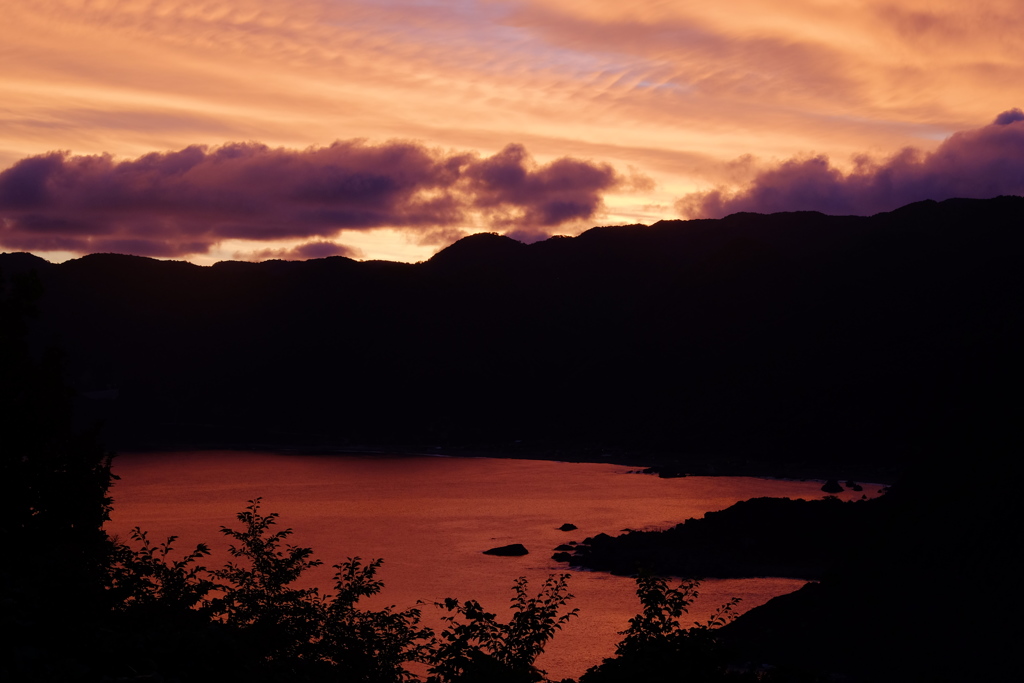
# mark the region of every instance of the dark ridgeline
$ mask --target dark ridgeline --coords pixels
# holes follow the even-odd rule
[[[923,202],[871,217],[831,217],[816,213],[740,214],[721,219],[593,229],[575,238],[555,238],[528,246],[494,234],[469,236],[421,264],[357,262],[341,257],[302,262],[222,263],[209,267],[103,253],[55,265],[23,255],[4,255],[0,264],[6,271],[35,268],[44,286],[39,339],[68,349],[68,367],[84,408],[108,418],[110,443],[120,447],[174,444],[348,444],[488,446],[628,448],[751,458],[857,461],[900,458],[929,432],[971,405],[994,398],[994,384],[1015,367],[1022,332],[1020,259],[1024,242],[1024,198]]]
[[[468,237],[417,266],[332,258],[306,262],[224,263],[209,267],[115,255],[93,255],[55,266],[25,254],[0,255],[4,278],[35,271],[42,293],[34,326],[23,324],[32,293],[9,290],[1,298],[5,482],[19,492],[4,520],[5,545],[22,549],[4,571],[5,626],[20,635],[2,659],[5,672],[51,661],[48,680],[74,680],[74,665],[121,671],[126,643],[150,643],[128,657],[158,657],[170,627],[141,622],[137,629],[101,616],[105,544],[98,527],[106,512],[107,457],[94,439],[74,437],[68,400],[75,393],[81,423],[108,419],[107,440],[116,445],[422,445],[508,447],[519,439],[526,449],[603,448],[705,455],[710,462],[910,469],[884,501],[832,505],[804,533],[831,534],[816,557],[777,555],[784,533],[754,560],[724,553],[692,527],[662,550],[645,548],[649,564],[681,562],[712,577],[767,572],[822,576],[821,582],[745,615],[721,633],[740,669],[696,652],[710,643],[706,630],[628,648],[586,680],[636,680],[676,680],[681,655],[711,666],[705,680],[755,680],[744,664],[774,663],[809,673],[763,680],[821,680],[830,672],[856,680],[996,680],[1010,678],[1016,631],[1003,625],[1020,614],[1016,553],[1023,541],[1020,511],[1022,284],[1024,197],[920,203],[868,218],[795,213],[596,229],[527,246],[493,234]],[[220,681],[223,649],[201,627],[179,644],[187,654],[154,664]],[[753,501],[704,525],[748,535],[754,519],[787,519],[793,506]],[[47,348],[63,348],[70,391]],[[794,533],[807,517],[797,511],[786,525]],[[733,535],[735,542],[756,548],[765,540]],[[23,517],[43,503],[55,514]],[[67,596],[42,589],[53,582],[67,588]],[[668,596],[655,581],[650,594]]]

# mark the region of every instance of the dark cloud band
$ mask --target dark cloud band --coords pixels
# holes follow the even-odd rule
[[[591,218],[602,206],[603,193],[629,182],[607,164],[564,158],[540,166],[521,145],[510,145],[492,157],[430,149],[416,143],[396,141],[376,145],[354,140],[337,142],[328,147],[291,150],[240,142],[213,148],[198,146],[118,162],[108,155],[79,157],[61,151],[25,158],[0,173],[0,245],[12,250],[118,251],[164,257],[203,253],[225,239],[262,241],[291,239],[314,245],[331,244],[335,254],[345,251],[329,239],[340,231],[392,227],[430,235],[478,222],[542,232],[569,221]],[[325,251],[322,245],[295,252],[298,257]]]
[[[720,189],[686,195],[675,206],[683,216],[715,218],[738,212],[768,213],[781,211],[814,210],[825,213],[866,215],[892,210],[908,203],[927,199],[940,200],[956,197],[977,198],[1024,194],[1024,111],[1012,109],[1000,114],[991,125],[953,134],[929,154],[908,147],[881,163],[866,157],[859,158],[853,172],[845,175],[824,156],[814,156],[789,160],[761,172],[746,186],[737,192]]]

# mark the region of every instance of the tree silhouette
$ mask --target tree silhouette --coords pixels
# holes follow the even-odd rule
[[[216,680],[211,671],[243,671],[258,680],[344,680],[378,683],[420,680],[406,666],[413,661],[428,665],[430,683],[522,681],[538,682],[546,679],[534,663],[548,641],[578,610],[564,610],[572,596],[567,590],[568,574],[549,576],[538,594],[531,597],[525,577],[515,582],[512,619],[503,624],[473,600],[462,602],[451,598],[437,605],[451,614],[442,618],[448,625],[439,635],[420,625],[420,609],[359,609],[359,599],[380,593],[384,584],[375,576],[383,561],[378,558],[365,564],[357,556],[335,565],[334,594],[321,595],[316,588],[297,587],[307,570],[322,564],[309,548],[288,543],[293,529],[274,530],[280,515],[261,511],[262,499],[255,498],[236,517],[244,526],[220,530],[235,542],[228,548],[233,559],[210,571],[197,563],[210,553],[203,543],[175,560],[173,553],[176,536],[156,545],[137,527],[130,536],[136,547],[119,543],[112,585],[120,600],[119,612],[134,617],[136,628],[158,634],[168,622],[197,632],[217,626],[226,645],[213,652],[193,640],[195,662],[204,664],[203,680]],[[175,672],[180,664],[173,659],[157,664],[156,672]]]
[[[450,598],[440,605],[452,614],[443,618],[448,623],[435,643],[428,683],[502,683],[530,683],[545,680],[545,672],[535,667],[535,661],[556,631],[578,613],[577,609],[562,611],[572,596],[566,588],[570,574],[550,575],[536,596],[529,596],[527,578],[519,577],[514,586],[515,596],[512,601],[513,616],[508,623],[497,622],[496,614],[485,611],[478,602],[471,600],[462,603]]]
[[[675,681],[710,681],[725,680],[727,659],[713,632],[733,619],[733,612],[740,599],[734,598],[718,608],[707,622],[684,626],[681,620],[698,596],[699,580],[685,578],[675,588],[664,578],[642,574],[637,579],[637,593],[643,610],[630,620],[630,628],[620,633],[624,636],[617,647],[615,656],[588,670],[581,679],[581,683],[615,683],[640,680],[652,683]]]
[[[102,448],[94,433],[76,433],[72,421],[72,393],[64,381],[61,353],[51,349],[34,353],[28,340],[42,289],[34,273],[6,280],[0,273],[0,439],[0,480],[4,488],[0,501],[0,542],[15,559],[0,564],[0,598],[4,605],[1,623],[7,635],[1,672],[23,680],[27,671],[37,680],[66,677],[91,657],[96,622],[107,606],[107,568],[112,547],[101,527],[110,513],[111,455]]]

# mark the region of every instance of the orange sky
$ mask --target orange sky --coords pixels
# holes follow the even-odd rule
[[[299,238],[287,231],[220,231],[172,254],[201,264],[229,258],[287,256],[298,241],[331,243],[358,257],[419,261],[462,233],[486,230],[573,234],[590,225],[632,223],[679,217],[685,195],[719,188],[732,192],[787,159],[824,155],[843,173],[854,170],[853,156],[867,154],[881,161],[908,145],[929,152],[955,132],[983,128],[998,114],[1024,103],[1024,7],[1019,0],[763,0],[699,1],[523,0],[287,0],[27,0],[6,5],[0,35],[0,172],[27,158],[60,149],[75,155],[112,155],[112,162],[189,147],[251,141],[296,151],[360,138],[372,146],[395,140],[414,142],[441,159],[467,154],[488,160],[512,143],[524,145],[540,183],[547,164],[564,157],[614,168],[617,181],[590,188],[600,199],[559,222],[517,226],[535,215],[511,198],[484,202],[467,186],[457,191],[473,199],[440,223],[406,217],[404,222],[343,223]],[[74,249],[31,249],[53,261],[69,257]],[[30,241],[5,243],[0,231],[0,248],[10,251]]]

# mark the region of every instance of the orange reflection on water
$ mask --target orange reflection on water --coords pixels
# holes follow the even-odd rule
[[[334,564],[353,556],[386,560],[378,576],[386,585],[381,595],[365,602],[368,607],[395,605],[400,609],[453,597],[476,600],[501,616],[516,578],[524,575],[537,587],[550,573],[566,571],[565,565],[550,560],[554,546],[600,533],[616,534],[619,530],[664,528],[756,496],[821,497],[820,483],[736,477],[696,477],[666,479],[630,473],[630,468],[615,465],[476,458],[358,456],[303,456],[245,452],[126,454],[115,460],[114,512],[107,530],[124,538],[132,527],[141,526],[155,539],[178,534],[180,551],[203,541],[215,548],[211,566],[223,561],[227,545],[218,527],[238,527],[234,515],[256,496],[264,497],[264,512],[279,512],[281,525],[294,528],[293,543],[312,547],[325,565],[310,572],[309,582],[330,593]],[[555,636],[539,663],[552,678],[575,677],[613,653],[621,631],[639,608],[632,579],[597,572],[575,571],[569,586],[581,615]],[[691,615],[694,620],[706,619],[716,607],[734,596],[742,598],[743,611],[802,586],[804,581],[789,579],[707,580]],[[522,557],[483,556],[482,550],[511,543],[524,543],[531,553]],[[439,614],[426,605],[423,620],[436,628]],[[580,527],[564,533],[556,528],[568,521]],[[874,495],[879,487],[866,484],[865,493]]]

